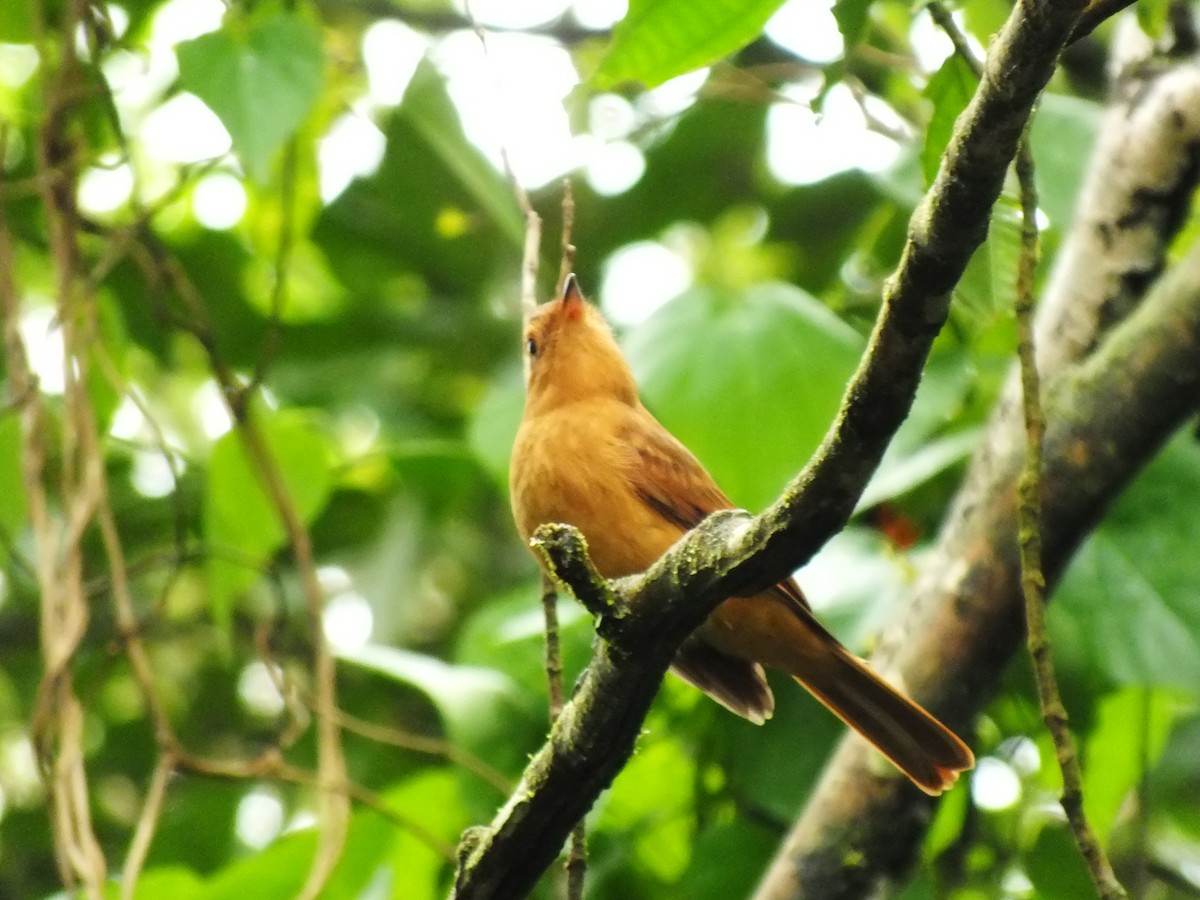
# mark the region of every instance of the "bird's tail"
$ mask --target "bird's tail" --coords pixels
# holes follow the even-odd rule
[[[848,725],[864,737],[928,794],[938,795],[954,784],[960,772],[971,768],[975,764],[972,752],[956,735],[919,705],[890,685],[830,636],[835,649],[821,666],[800,676],[792,673],[810,692]]]

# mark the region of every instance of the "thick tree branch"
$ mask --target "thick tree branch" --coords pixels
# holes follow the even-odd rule
[[[882,308],[861,366],[852,380],[836,422],[808,467],[754,526],[744,545],[756,547],[755,564],[776,573],[787,568],[774,565],[776,559],[807,561],[830,535],[844,525],[888,442],[877,440],[879,432],[890,428],[889,436],[907,414],[931,343],[945,321],[950,294],[972,253],[985,237],[990,213],[1035,98],[1053,71],[1058,53],[1082,3],[1019,3],[991,48],[979,88],[958,122],[935,181],[913,215],[900,265],[885,287]],[[763,587],[770,582],[750,579],[748,587]]]
[[[1193,415],[1200,399],[1200,250],[1199,246],[1167,274],[1148,300],[1084,363],[1048,382],[1044,400],[1047,415],[1042,506],[1044,528],[1043,567],[1048,586],[1055,585],[1076,547],[1093,526],[1111,500],[1175,429]],[[990,695],[999,673],[1019,647],[1024,633],[1016,538],[1016,481],[1023,449],[1014,443],[1003,455],[989,458],[987,479],[961,501],[913,592],[922,604],[907,633],[889,635],[884,654],[897,666],[911,690],[954,723],[966,722]],[[901,876],[909,867],[932,810],[928,800],[894,778],[878,776],[862,742],[844,741],[756,895],[757,899],[859,897],[869,894],[881,879]]]
[[[735,512],[714,516],[680,542],[646,574],[614,589],[595,576],[578,536],[565,527],[540,531],[541,545],[559,575],[600,619],[598,648],[574,698],[565,708],[546,743],[531,761],[519,786],[490,826],[471,830],[464,841],[455,893],[458,898],[523,897],[560,850],[567,833],[611,781],[630,754],[645,715],[678,645],[724,597],[773,584],[802,564],[847,521],[862,490],[910,406],[931,344],[946,319],[950,292],[986,232],[990,212],[1036,97],[1053,72],[1058,54],[1084,3],[1077,1],[1019,3],[991,53],[981,86],[960,120],[935,183],[913,217],[900,267],[887,285],[882,309],[866,355],[846,394],[839,416],[814,460],[767,512],[752,521]]]
[[[1057,256],[1036,325],[1039,367],[1044,373],[1055,372],[1089,352],[1112,324],[1126,317],[1165,266],[1166,249],[1187,214],[1200,174],[1200,57],[1165,63],[1145,58],[1118,60],[1113,99],[1099,126],[1092,162],[1085,177],[1072,227]]]
[[[1196,402],[1196,395],[1179,395],[1184,384],[1163,387],[1171,411],[1163,422],[1145,421],[1146,414],[1168,414],[1149,383],[1139,388],[1148,400],[1075,406],[1064,398],[1066,371],[1095,349],[1102,335],[1143,303],[1146,289],[1160,271],[1197,183],[1196,147],[1200,144],[1200,60],[1174,60],[1169,68],[1158,62],[1123,59],[1114,102],[1103,121],[1071,231],[1064,242],[1034,324],[1039,368],[1049,384],[1046,411],[1052,423],[1045,460],[1043,564],[1052,586],[1069,556],[1112,496]],[[937,547],[923,568],[900,624],[884,637],[875,663],[889,665],[930,708],[964,724],[986,700],[999,672],[1020,646],[1023,634],[1015,539],[1015,478],[1024,449],[1024,432],[1019,420],[1019,385],[1014,373],[946,521]],[[876,777],[862,748],[846,741],[838,751],[756,895],[761,900],[796,896],[855,897],[866,894],[879,879],[900,876],[911,864],[932,808],[925,798]],[[1090,436],[1070,421],[1082,415],[1103,416],[1120,440],[1135,442],[1137,453],[1102,442],[1099,421]],[[1104,353],[1071,377],[1099,379],[1106,365],[1123,365],[1111,341]],[[1196,288],[1182,268],[1154,296]],[[1138,372],[1115,369],[1122,376],[1120,395],[1127,396]],[[1183,353],[1182,380],[1196,361]],[[859,862],[852,870],[841,865],[851,855]],[[1170,368],[1155,371],[1155,378],[1170,378]],[[1072,498],[1062,496],[1067,485],[1080,492]],[[1145,352],[1157,353],[1159,345],[1146,343]]]
[[[644,575],[630,580],[624,590],[614,590],[591,566],[583,539],[575,529],[561,525],[541,526],[536,534],[537,545],[559,576],[591,611],[600,615],[600,639],[575,695],[554,724],[549,739],[531,761],[518,787],[490,826],[469,831],[460,850],[461,867],[455,897],[503,898],[525,896],[557,855],[570,830],[623,767],[676,648],[722,598],[722,582],[714,571],[729,547],[730,526],[747,520],[745,513],[729,512],[711,516]]]
[[[1071,44],[1087,36],[1103,23],[1134,3],[1137,0],[1091,0],[1080,17],[1067,43]]]

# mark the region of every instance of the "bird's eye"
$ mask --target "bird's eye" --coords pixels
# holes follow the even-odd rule
[[[526,344],[527,351],[530,357],[537,357],[538,347],[536,340],[532,338],[528,338]]]

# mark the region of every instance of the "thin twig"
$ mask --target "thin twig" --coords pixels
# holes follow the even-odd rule
[[[130,569],[123,550],[120,534],[109,494],[100,439],[94,413],[90,406],[85,406],[81,411],[82,448],[99,471],[98,486],[97,518],[109,571],[108,585],[112,594],[116,621],[132,670],[153,724],[160,753],[165,755],[158,760],[161,766],[174,741],[167,714],[158,693],[151,663],[141,639],[141,631],[130,588]],[[117,374],[106,354],[98,354],[102,369],[107,367],[106,378],[117,387]],[[172,476],[178,489],[178,479],[162,434],[158,431]],[[95,306],[88,311],[94,328]],[[125,876],[131,890],[128,872]]]
[[[576,248],[573,242],[573,233],[575,214],[575,202],[572,183],[570,178],[563,178],[562,223],[560,244],[561,254],[560,268],[557,283],[557,294],[561,295],[568,275],[573,271],[574,267]]]
[[[541,233],[541,220],[531,203],[528,193],[517,178],[512,164],[507,141],[501,138],[497,144],[504,174],[517,204],[525,219],[525,237],[522,260],[520,297],[523,317],[527,318],[537,306],[537,286]],[[490,58],[486,32],[475,19],[467,2],[465,13],[481,46],[485,59]]]
[[[340,709],[337,714],[338,723],[343,730],[371,740],[414,752],[436,756],[470,771],[505,795],[513,789],[513,782],[481,759],[467,751],[441,739],[367,721],[354,716]]]
[[[332,651],[323,628],[324,593],[318,580],[310,534],[300,515],[251,407],[242,408],[243,417],[237,427],[248,457],[288,535],[300,579],[313,655],[314,702],[317,736],[319,836],[317,853],[300,897],[315,898],[319,896],[342,851],[348,826],[349,805],[345,794],[338,791],[337,786],[346,780],[345,761],[337,719],[336,674]],[[234,399],[226,389],[227,402]],[[231,413],[237,406],[230,401]]]
[[[1110,18],[1133,4],[1137,0],[1092,0],[1084,10],[1067,42],[1068,46],[1085,37]]]
[[[1054,741],[1064,783],[1062,803],[1077,844],[1101,896],[1107,900],[1125,896],[1084,813],[1081,775],[1073,739],[1067,725],[1067,714],[1061,700],[1045,625],[1046,582],[1042,567],[1041,504],[1041,467],[1046,423],[1041,404],[1040,379],[1036,361],[1033,323],[1035,277],[1039,251],[1039,233],[1036,219],[1037,197],[1033,156],[1029,144],[1029,129],[1027,125],[1013,162],[1020,190],[1022,221],[1014,306],[1018,332],[1018,347],[1027,445],[1024,465],[1018,481],[1017,525],[1022,589],[1025,600],[1028,648],[1034,669],[1042,715]],[[961,58],[979,78],[984,70],[965,36],[944,6],[935,0],[927,6],[931,16],[947,35]]]
[[[141,202],[140,180],[125,143],[125,135],[119,131],[120,121],[114,108],[111,120],[118,142],[125,150],[123,155],[132,174],[133,185],[128,202],[133,212],[132,222],[118,226],[112,226],[81,216],[81,226],[86,232],[109,238],[102,254],[89,271],[85,283],[86,290],[90,292],[97,290],[102,282],[125,257],[135,250],[143,233],[160,213],[177,202],[186,190],[200,177],[224,162],[224,157],[215,157],[190,166],[181,167],[174,185],[149,204]]]
[[[319,895],[343,848],[350,814],[346,793],[335,788],[345,780],[345,763],[337,720],[335,662],[322,625],[324,597],[317,575],[311,539],[260,426],[253,403],[216,346],[215,338],[207,323],[207,310],[203,298],[178,260],[150,230],[145,231],[143,242],[150,258],[151,269],[165,280],[184,304],[190,318],[179,323],[205,350],[209,365],[242,440],[243,448],[288,537],[300,582],[312,648],[319,787],[318,816],[321,822],[317,854],[301,897],[312,898]]]
[[[288,277],[295,239],[294,234],[296,164],[298,150],[296,138],[292,138],[285,144],[280,177],[279,201],[280,211],[280,226],[274,266],[272,291],[270,299],[267,328],[252,377],[243,390],[248,393],[255,392],[265,379],[268,367],[278,351],[281,338],[281,322],[287,299]]]
[[[251,465],[282,524],[292,551],[305,604],[308,631],[312,643],[318,777],[318,816],[321,822],[317,854],[300,897],[315,898],[320,894],[344,846],[349,816],[349,806],[345,792],[336,788],[346,780],[345,761],[337,719],[336,672],[332,651],[322,625],[324,594],[317,577],[311,537],[284,480],[259,423],[253,403],[218,350],[213,333],[207,325],[207,311],[201,295],[178,260],[152,233],[147,232],[145,243],[157,268],[187,308],[191,321],[180,324],[196,338],[207,354],[209,367],[218,384]]]
[[[179,770],[208,777],[238,781],[256,779],[273,780],[325,790],[320,774],[285,763],[273,748],[249,760],[225,760],[209,758],[180,750],[177,765]],[[455,847],[431,832],[415,819],[391,807],[380,795],[348,779],[342,779],[330,788],[341,797],[358,801],[414,836],[446,861],[453,862],[455,858]]]
[[[77,177],[75,141],[71,138],[70,119],[74,108],[91,93],[80,61],[72,44],[84,6],[70,3],[55,30],[48,29],[41,6],[35,3],[35,31],[40,47],[57,40],[59,65],[47,73],[43,101],[47,110],[37,140],[37,170],[60,173],[59,177],[41,179],[41,196],[56,279],[56,310],[63,337],[64,414],[59,435],[59,487],[65,508],[65,522],[58,526],[47,511],[44,481],[48,451],[38,398],[31,395],[23,421],[23,465],[27,490],[40,495],[40,524],[35,518],[42,614],[40,633],[43,669],[31,727],[44,783],[49,794],[56,854],[64,883],[71,889],[80,888],[91,898],[102,897],[107,866],[92,824],[83,743],[83,711],[73,685],[74,661],[87,626],[88,612],[83,586],[83,535],[98,505],[102,472],[94,457],[80,450],[81,410],[90,409],[86,381],[86,337],[79,336],[77,318],[89,299],[79,288],[80,254],[77,243],[78,217],[75,201]],[[23,347],[16,365],[25,368],[14,385],[33,385]],[[14,328],[17,313],[15,295],[5,308]]]
[[[1022,590],[1025,601],[1028,651],[1032,661],[1042,717],[1052,737],[1063,780],[1062,804],[1076,842],[1101,899],[1114,900],[1127,896],[1117,880],[1101,844],[1087,820],[1083,805],[1082,776],[1074,740],[1068,726],[1068,716],[1060,695],[1045,620],[1046,582],[1042,567],[1041,504],[1041,467],[1046,424],[1041,402],[1033,333],[1034,279],[1038,252],[1037,205],[1033,158],[1028,144],[1028,128],[1017,154],[1015,166],[1020,186],[1022,214],[1021,251],[1018,262],[1015,306],[1027,447],[1024,465],[1018,481],[1017,521]]]
[[[137,388],[129,383],[119,370],[106,347],[98,342],[93,348],[94,358],[101,372],[117,395],[131,402],[141,415],[150,431],[152,443],[165,462],[172,481],[171,501],[173,516],[175,555],[176,560],[184,560],[189,556],[188,543],[189,511],[184,491],[181,490],[181,472],[177,454],[170,444],[154,413]]]
[[[175,742],[165,710],[158,695],[151,665],[143,644],[129,586],[129,574],[116,521],[108,494],[106,479],[101,475],[98,517],[105,552],[112,578],[112,591],[118,624],[124,636],[124,648],[153,724],[160,754],[150,788],[143,806],[133,840],[128,850],[122,880],[122,898],[132,898],[140,869],[151,842],[161,811],[167,778],[173,768],[173,756],[170,749]],[[94,413],[89,406],[86,410],[85,435],[85,449],[99,465],[103,460],[95,424]]]
[[[309,709],[301,699],[299,686],[287,674],[284,666],[275,656],[270,646],[269,633],[274,626],[273,622],[263,621],[254,628],[254,637],[256,646],[268,676],[283,702],[287,715],[284,727],[278,731],[275,743],[284,752],[295,744],[311,724],[312,717]]]
[[[160,819],[169,780],[175,769],[175,760],[172,754],[163,752],[158,758],[134,833],[127,852],[122,874],[121,893],[122,900],[132,900],[138,877],[143,866]]]
[[[42,757],[42,774],[50,794],[51,822],[54,828],[56,858],[65,885],[76,885],[78,876],[90,883],[87,851],[78,849],[79,836],[71,826],[72,814],[66,810],[68,788],[59,786],[47,754],[57,752],[55,767],[82,760],[82,751],[72,752],[67,744],[68,721],[78,720],[78,701],[71,688],[69,664],[82,631],[76,606],[66,607],[70,588],[60,580],[57,560],[61,541],[51,514],[45,479],[47,459],[45,412],[19,328],[20,312],[12,275],[15,269],[11,242],[3,205],[0,205],[0,312],[3,318],[7,376],[15,394],[21,398],[21,473],[36,552],[36,572],[41,601],[41,626],[39,638],[45,669],[39,687],[30,731]],[[89,896],[98,896],[101,881],[88,888]]]
[[[537,307],[537,282],[541,236],[541,220],[532,206],[528,194],[518,180],[512,167],[506,140],[500,140],[500,154],[505,175],[526,223],[522,262],[521,303],[523,319],[527,320]],[[557,595],[552,579],[543,574],[540,595],[544,618],[545,640],[545,666],[548,690],[549,719],[552,729],[561,714],[565,698],[562,680],[563,670],[558,630]],[[586,825],[581,817],[571,831],[565,864],[566,878],[565,892],[567,900],[582,899],[586,862]],[[562,204],[561,259],[557,284],[560,292],[574,263],[575,248],[571,241],[574,221],[574,198],[569,179],[565,179]],[[476,22],[474,29],[486,58],[488,54],[488,45],[485,31]],[[468,4],[466,15],[474,21]]]
[[[71,176],[73,172],[78,170],[85,157],[81,151],[76,150],[52,170],[38,170],[33,174],[24,178],[0,182],[0,201],[5,203],[41,194],[45,190],[55,188],[58,183]],[[5,142],[0,147],[7,147]]]
[[[954,21],[952,15],[939,0],[931,0],[926,7],[931,17],[951,41],[956,53],[963,62],[967,64],[978,80],[983,74],[983,62],[978,59],[967,37]]]
[[[526,224],[522,266],[521,289],[521,306],[523,318],[527,320],[537,306],[538,253],[540,249],[541,227],[541,219],[531,206],[528,206],[529,200],[523,189],[513,179],[512,184],[519,197],[523,197],[527,206],[524,210]]]
[[[558,718],[564,705],[563,671],[558,630],[557,600],[558,596],[554,580],[544,573],[541,577],[541,588],[540,595],[544,618],[545,651],[544,656],[544,666],[547,680],[549,721],[552,726]]]
[[[564,695],[562,680],[563,669],[558,631],[556,600],[552,580],[543,575],[543,606],[546,617],[546,666],[551,688],[551,724],[557,720],[562,711]],[[587,841],[586,818],[580,818],[572,830],[567,845],[565,866],[567,900],[582,900],[587,867]],[[558,285],[558,294],[564,289],[567,278],[574,266],[575,250],[573,235],[575,208],[574,196],[570,179],[564,179],[562,205],[561,255]]]
[[[564,864],[567,878],[566,891],[567,900],[582,900],[584,893],[585,880],[587,869],[587,842],[586,819],[581,819],[572,830],[568,844],[567,858]]]

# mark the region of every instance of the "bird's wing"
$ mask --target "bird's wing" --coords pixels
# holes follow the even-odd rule
[[[732,504],[695,457],[643,408],[627,422],[620,440],[629,451],[627,477],[638,496],[661,517],[686,531],[696,526],[714,511],[732,508]]]
[[[732,504],[698,460],[647,411],[642,407],[626,425],[620,440],[632,451],[627,476],[639,497],[660,516],[686,530],[692,529],[714,511],[733,508]],[[788,578],[771,589],[770,594],[787,605],[808,612],[809,604],[794,579]]]
[[[679,676],[702,691],[732,712],[756,724],[762,724],[773,715],[774,698],[761,665],[724,654],[697,637],[690,637],[681,646],[672,662],[672,670]]]
[[[798,607],[807,612],[811,609],[806,599],[794,578],[789,578],[773,586],[771,594],[793,608]]]

